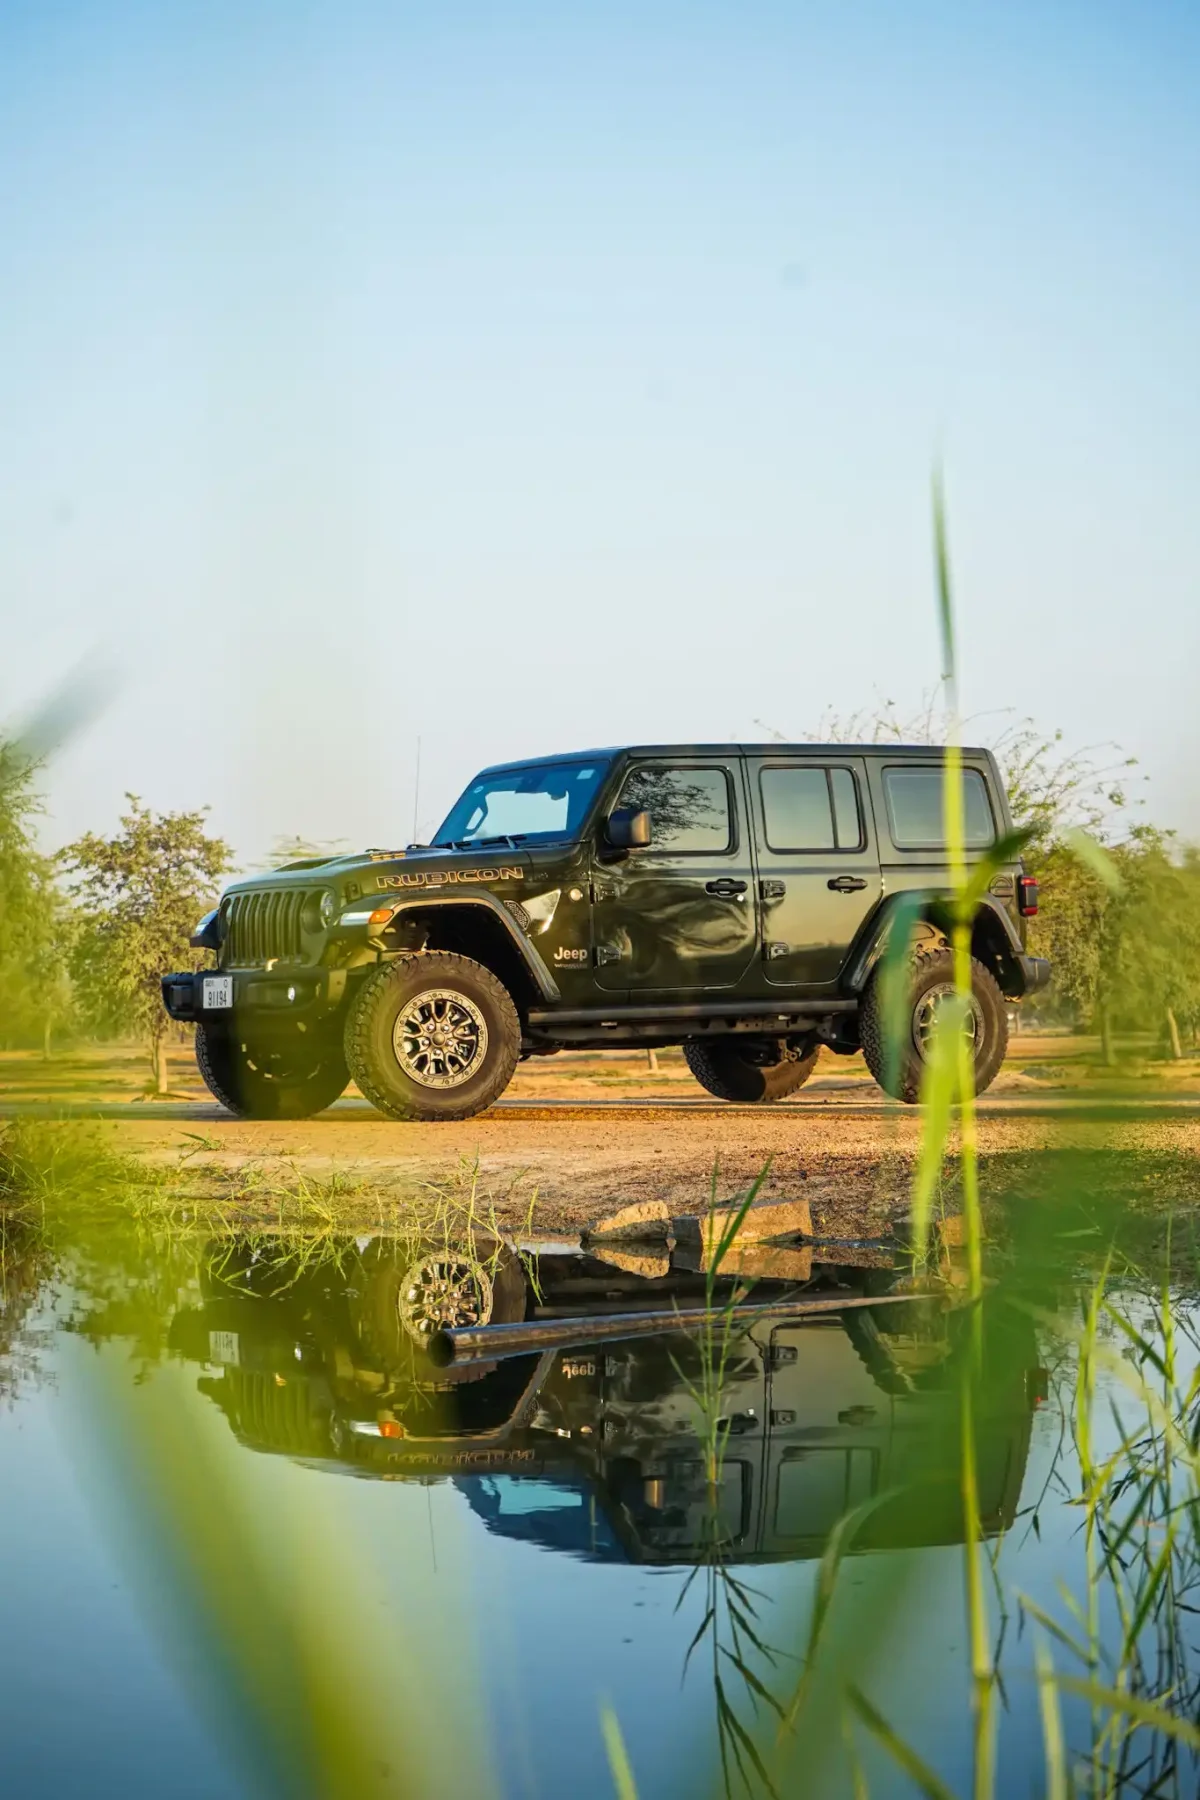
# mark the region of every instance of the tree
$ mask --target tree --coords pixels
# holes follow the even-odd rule
[[[233,865],[230,848],[223,840],[206,835],[206,810],[157,814],[129,793],[129,811],[122,817],[120,833],[107,840],[89,832],[62,852],[62,861],[75,877],[71,884],[81,914],[71,962],[80,1002],[92,1026],[101,1032],[138,1034],[148,1047],[155,1090],[167,1091],[167,1017],[161,1001],[160,977],[174,969],[200,967],[203,961],[187,943],[199,915],[215,902],[219,878]]]
[[[1176,857],[1169,834],[1141,826],[1128,842],[1114,849],[1113,860],[1121,885],[1110,895],[1104,918],[1096,1001],[1102,1018],[1143,1029],[1148,1018],[1158,1022],[1169,1054],[1177,1059],[1182,1056],[1181,1023],[1193,1034],[1200,1009],[1200,868],[1194,851]]]
[[[53,862],[37,850],[32,825],[42,807],[34,786],[37,766],[20,744],[0,739],[0,1042],[8,1045],[40,1040],[48,1053],[52,1031],[68,1018],[72,1005],[67,966],[71,937],[71,920],[66,901],[57,884]]]
[[[1124,756],[1118,745],[1109,743],[1071,751],[1064,749],[1062,730],[1046,733],[1031,718],[1015,718],[1009,711],[968,718],[959,728],[960,740],[981,742],[995,753],[1003,774],[1015,823],[1034,832],[1025,860],[1035,866],[1069,827],[1084,830],[1103,843],[1126,830],[1129,811],[1137,804],[1129,792],[1130,771],[1136,767],[1136,759]],[[806,741],[830,743],[899,743],[935,745],[949,741],[953,722],[933,695],[927,695],[915,713],[904,715],[890,698],[846,716],[829,710]],[[764,725],[774,738],[784,735]]]

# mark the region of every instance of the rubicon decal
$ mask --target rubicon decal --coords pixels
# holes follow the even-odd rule
[[[381,889],[436,887],[448,884],[476,884],[506,880],[524,880],[524,872],[522,868],[502,866],[497,868],[403,872],[398,874],[376,876],[377,885]]]

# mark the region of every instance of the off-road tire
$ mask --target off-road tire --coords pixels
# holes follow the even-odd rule
[[[321,1113],[344,1092],[350,1076],[342,1049],[336,1038],[300,1036],[257,1046],[228,1024],[200,1020],[195,1026],[195,1051],[198,1068],[207,1087],[220,1104],[237,1117],[268,1120],[298,1120]]]
[[[364,1097],[385,1115],[400,1120],[452,1121],[470,1118],[489,1107],[509,1084],[520,1054],[521,1028],[517,1010],[507,989],[489,969],[469,958],[452,952],[424,951],[381,966],[366,979],[350,1007],[345,1029],[345,1050],[348,1067]],[[483,1016],[488,1038],[479,1069],[458,1085],[439,1088],[424,1085],[407,1074],[397,1056],[392,1037],[402,1008],[411,1007],[425,990],[458,993]]]
[[[917,1046],[914,1023],[920,1002],[930,990],[954,981],[954,956],[948,947],[917,950],[913,956],[902,1043],[889,1060],[879,969],[873,974],[861,1003],[859,1025],[863,1055],[872,1076],[884,1091],[906,1104],[917,1104],[925,1062]],[[972,993],[978,1012],[974,1062],[975,1092],[980,1094],[990,1086],[1004,1061],[1008,1040],[1008,1023],[1005,1002],[995,978],[984,965],[972,957],[970,967]]]
[[[798,1059],[783,1055],[775,1062],[756,1062],[745,1043],[736,1041],[695,1040],[683,1043],[683,1052],[691,1072],[705,1089],[719,1099],[742,1104],[760,1104],[785,1098],[800,1088],[809,1078],[818,1061],[819,1045]]]

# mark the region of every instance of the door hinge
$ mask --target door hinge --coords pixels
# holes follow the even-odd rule
[[[771,1346],[769,1353],[769,1366],[773,1369],[796,1364],[798,1360],[798,1348],[794,1346],[776,1344]]]
[[[763,880],[760,885],[761,896],[765,900],[783,898],[786,894],[786,884],[780,880]]]
[[[770,1422],[773,1428],[792,1426],[796,1423],[796,1412],[792,1409],[771,1409]]]
[[[765,945],[766,960],[775,960],[787,956],[791,950],[789,944],[779,941],[771,941]]]
[[[596,962],[599,967],[621,959],[622,952],[619,948],[605,945],[596,946]]]

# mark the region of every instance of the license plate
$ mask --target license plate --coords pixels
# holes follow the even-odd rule
[[[233,1004],[232,976],[207,977],[203,983],[203,1010],[231,1009]]]
[[[212,1364],[237,1367],[240,1363],[240,1352],[239,1333],[220,1330],[209,1330],[209,1359]]]

